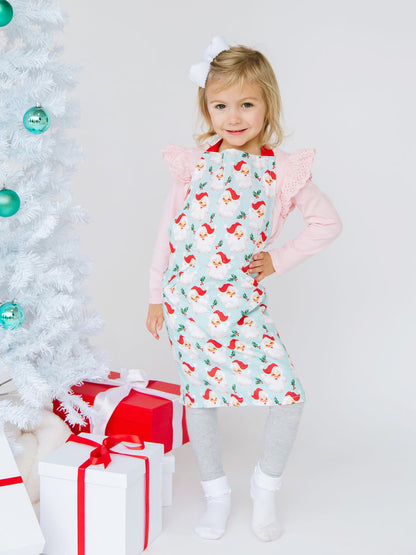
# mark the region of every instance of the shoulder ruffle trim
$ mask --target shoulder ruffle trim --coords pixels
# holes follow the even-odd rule
[[[294,208],[293,199],[296,195],[306,184],[311,177],[311,169],[316,151],[315,149],[301,149],[289,154],[286,164],[286,171],[282,187],[280,192],[281,210],[281,215],[285,219]]]
[[[197,162],[202,153],[201,149],[195,148],[187,148],[177,145],[170,144],[161,152],[170,169],[172,175],[175,180],[182,182],[186,184],[191,181],[192,173]]]

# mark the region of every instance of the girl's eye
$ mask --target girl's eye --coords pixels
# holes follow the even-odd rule
[[[225,108],[225,104],[218,104],[214,107],[217,109],[221,109],[220,110],[224,108]]]
[[[253,104],[249,102],[247,102],[243,104],[244,109],[245,108],[248,108],[253,106]]]

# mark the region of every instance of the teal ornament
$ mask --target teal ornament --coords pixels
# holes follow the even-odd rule
[[[23,121],[25,128],[29,131],[35,134],[40,134],[45,132],[49,128],[50,122],[49,114],[39,105],[38,106],[31,108],[24,113]]]
[[[24,312],[21,306],[13,302],[6,302],[0,306],[0,326],[8,330],[13,330],[21,326],[24,320]]]
[[[12,216],[19,210],[20,206],[20,198],[17,193],[12,190],[4,188],[0,192],[0,217],[8,217]]]
[[[9,24],[13,17],[13,9],[9,2],[6,0],[0,0],[0,27],[7,26],[5,25]]]

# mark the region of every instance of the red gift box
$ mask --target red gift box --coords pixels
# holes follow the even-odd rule
[[[173,415],[173,402],[179,403],[180,386],[166,382],[149,380],[146,390],[155,390],[155,395],[133,390],[118,404],[109,420],[105,429],[105,435],[126,434],[139,435],[142,441],[158,443],[163,443],[165,453],[172,449],[173,433],[172,423]],[[97,394],[106,391],[115,386],[89,382],[85,382],[81,385],[72,387],[73,394],[82,396],[83,400],[93,406]],[[186,426],[185,407],[182,407],[182,444],[187,443],[189,439]],[[86,422],[84,426],[70,425],[71,430],[77,434],[81,432],[90,432],[90,423]],[[53,403],[53,411],[64,420],[65,416],[59,401],[55,399]],[[178,395],[178,399],[173,401],[157,396],[157,391]]]

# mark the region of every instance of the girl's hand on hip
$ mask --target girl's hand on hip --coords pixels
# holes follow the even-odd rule
[[[146,324],[148,331],[157,339],[159,339],[159,335],[158,332],[162,327],[164,321],[163,310],[162,304],[149,304],[148,314]]]
[[[271,256],[268,252],[260,252],[253,255],[252,260],[249,266],[250,272],[257,272],[256,278],[255,278],[258,282],[275,272],[272,261]]]

